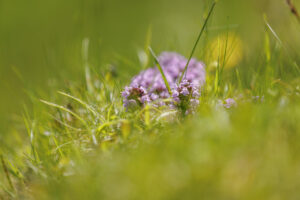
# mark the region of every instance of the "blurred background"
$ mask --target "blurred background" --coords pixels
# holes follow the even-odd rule
[[[89,38],[89,63],[95,69],[100,71],[110,64],[115,65],[118,72],[128,78],[140,70],[140,66],[131,63],[137,63],[139,50],[145,47],[147,35],[151,32],[151,45],[157,53],[166,50],[172,50],[188,56],[201,26],[203,22],[203,18],[212,4],[212,0],[59,0],[0,0],[0,128],[0,137],[6,133],[9,128],[14,126],[14,116],[22,113],[24,105],[29,105],[30,96],[37,91],[39,95],[50,95],[53,88],[57,90],[64,88],[68,81],[82,81],[84,77],[84,71],[82,55],[82,42],[85,38]],[[291,52],[295,52],[299,43],[299,25],[296,19],[291,13],[285,0],[219,0],[207,30],[211,38],[229,31],[237,34],[241,39],[245,53],[243,59],[251,59],[252,53],[256,53],[254,59],[258,60],[256,49],[261,46],[264,36],[265,27],[263,15],[266,14],[268,21],[285,45]],[[195,56],[200,57],[206,51],[204,38]],[[128,68],[118,68],[117,59],[128,63]],[[295,7],[300,7],[300,1],[294,0]],[[124,79],[124,83],[129,80]]]

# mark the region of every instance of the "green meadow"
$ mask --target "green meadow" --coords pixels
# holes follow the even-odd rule
[[[253,199],[299,199],[300,191],[300,19],[300,1],[278,0],[125,0],[59,0],[45,1],[0,0],[0,189],[0,199],[50,200],[55,199],[109,199],[113,200],[136,199],[224,199],[228,200]],[[179,107],[159,106],[151,103],[129,109],[124,107],[121,93],[134,76],[147,69],[161,67],[156,57],[163,52],[176,52],[187,58],[193,57],[205,64],[206,80],[200,91],[199,103],[193,112],[183,115]],[[226,99],[234,99],[235,105],[226,106]],[[168,104],[173,98],[163,100]]]

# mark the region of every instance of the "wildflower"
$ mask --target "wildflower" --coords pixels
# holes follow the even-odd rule
[[[159,97],[157,94],[153,93],[151,94],[150,95],[150,99],[153,101],[157,100]]]
[[[132,99],[128,99],[130,100],[125,100],[123,101],[124,105],[123,103],[124,107],[128,108],[132,108],[137,106],[137,104],[136,100]]]
[[[182,73],[184,69],[187,62],[186,58],[176,53],[170,52],[163,52],[158,58],[164,72],[167,80],[173,92],[172,100],[179,102],[182,101],[181,96],[185,96],[189,99],[194,99],[196,100],[199,96],[199,90],[201,86],[205,83],[205,71],[204,64],[200,62],[195,59],[191,59],[185,77],[184,81],[178,86],[177,85],[178,80]],[[157,106],[161,106],[165,105],[164,99],[172,98],[171,97],[166,87],[163,79],[157,67],[153,67],[143,71],[133,78],[131,83],[129,87],[125,87],[125,89],[122,94],[124,101],[124,105],[127,109],[129,105],[128,102],[130,100],[135,100],[137,105],[142,106],[147,103],[155,102]],[[179,93],[176,97],[176,90]],[[194,104],[198,101],[193,101]]]
[[[199,98],[200,94],[199,91],[199,87],[197,87],[192,83],[189,81],[185,79],[181,83],[172,90],[172,95],[174,102],[174,106],[172,107],[178,108],[181,112],[185,114],[188,112],[195,110],[196,107],[199,103]]]
[[[188,96],[189,94],[189,92],[187,88],[185,87],[183,87],[180,93],[181,94],[184,96]]]
[[[223,105],[224,107],[229,109],[230,108],[238,106],[237,105],[236,101],[234,99],[230,98],[226,99],[224,104]]]
[[[147,95],[145,95],[141,97],[141,103],[143,103],[143,104],[151,102],[151,100],[149,96]]]
[[[125,87],[125,90],[122,92],[124,107],[128,108],[130,107],[141,106],[145,104],[145,102],[149,102],[150,100],[149,95],[148,97],[147,92],[143,87],[139,86],[131,87]]]

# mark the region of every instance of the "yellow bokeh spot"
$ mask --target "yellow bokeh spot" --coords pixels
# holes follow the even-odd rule
[[[241,39],[237,34],[230,32],[229,33],[225,33],[220,35],[213,39],[211,43],[209,44],[207,54],[207,59],[209,62],[211,66],[217,67],[218,65],[227,69],[234,67],[240,63],[243,57],[243,43]]]

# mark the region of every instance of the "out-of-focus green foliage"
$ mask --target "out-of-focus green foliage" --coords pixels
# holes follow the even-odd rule
[[[300,185],[298,169],[299,163],[300,104],[299,57],[300,37],[300,25],[284,0],[219,0],[194,56],[206,63],[207,81],[201,96],[197,114],[182,119],[167,108],[159,109],[150,106],[134,112],[126,112],[123,107],[120,91],[138,71],[154,64],[147,50],[150,45],[157,53],[163,51],[176,51],[188,57],[211,4],[212,0],[98,0],[63,0],[41,1],[1,0],[0,5],[0,152],[0,199],[180,199],[297,199]],[[221,108],[218,102],[230,97],[235,98],[238,107],[230,109]],[[300,7],[295,0],[295,8]]]
[[[1,121],[11,119],[11,114],[22,110],[22,104],[28,100],[27,92],[33,92],[32,88],[49,95],[48,85],[59,87],[69,80],[77,80],[83,77],[83,72],[81,52],[81,45],[83,38],[88,37],[90,41],[90,54],[89,58],[92,66],[96,69],[103,69],[105,64],[109,63],[116,64],[117,60],[122,60],[129,65],[126,69],[118,68],[122,75],[125,70],[127,78],[139,70],[139,66],[132,65],[131,61],[137,59],[137,50],[143,48],[148,30],[151,26],[152,34],[152,45],[157,51],[168,50],[175,50],[187,56],[201,24],[205,12],[211,4],[211,0],[189,0],[185,1],[175,0],[130,0],[126,1],[118,0],[59,0],[45,1],[31,0],[27,1],[17,0],[0,0],[0,79],[1,101],[0,105]],[[209,29],[210,35],[217,35],[228,30],[238,31],[243,37],[246,50],[253,53],[262,40],[261,34],[264,30],[263,13],[266,13],[271,24],[289,49],[297,49],[299,42],[299,26],[283,0],[224,0],[219,2]],[[197,55],[205,51],[202,46]],[[250,54],[257,61],[257,55]],[[242,66],[247,69],[252,66]]]

